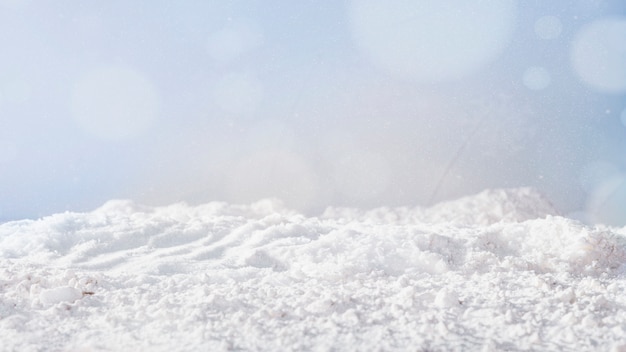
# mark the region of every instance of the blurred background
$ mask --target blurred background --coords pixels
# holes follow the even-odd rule
[[[314,216],[327,206],[423,206],[492,188],[531,186],[546,194],[564,214],[595,223],[626,225],[626,2],[619,0],[574,0],[562,1],[466,0],[244,1],[68,1],[0,0],[0,221],[43,216],[58,212],[90,210],[113,198],[129,198],[152,206],[182,201],[194,204],[209,201],[248,202],[267,197],[281,198],[287,206]]]

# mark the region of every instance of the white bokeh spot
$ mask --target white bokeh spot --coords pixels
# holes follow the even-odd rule
[[[0,163],[7,163],[16,160],[18,155],[18,150],[17,146],[14,142],[4,140],[6,141],[0,141]]]
[[[263,44],[264,40],[262,32],[255,27],[249,24],[235,24],[226,27],[210,35],[207,44],[207,54],[213,59],[221,63],[226,63],[235,59],[242,55],[259,47]]]
[[[31,0],[0,0],[0,7],[3,7],[11,10],[15,10],[23,8],[30,4]]]
[[[597,91],[607,93],[621,93],[626,92],[626,18],[603,19],[593,22],[582,28],[573,42],[571,54],[572,67],[582,81]]]
[[[580,184],[587,193],[592,193],[607,179],[613,178],[614,176],[620,174],[617,166],[612,163],[604,161],[595,161],[588,164],[581,170],[579,178]]]
[[[588,219],[595,223],[600,223],[617,226],[626,226],[626,175],[620,173],[604,179],[593,191],[589,197],[586,210]]]
[[[252,113],[256,111],[263,98],[263,87],[260,81],[251,75],[243,73],[231,73],[222,77],[215,85],[213,98],[218,106],[226,112],[239,115]]]
[[[31,83],[29,83],[29,79],[22,77],[18,75],[14,75],[7,78],[3,78],[0,84],[0,102],[4,101],[5,103],[19,104],[24,103],[30,100],[32,95],[32,90]]]
[[[136,137],[146,130],[156,117],[158,110],[158,98],[155,88],[143,75],[131,69],[116,67],[104,67],[90,72],[78,80],[74,87],[71,99],[71,107],[74,118],[85,131],[97,137],[107,140],[121,140]]]
[[[563,27],[561,20],[557,17],[553,16],[543,16],[536,21],[534,27],[535,32],[538,37],[545,40],[550,40],[557,39],[560,35],[562,31]]]
[[[496,59],[508,43],[515,23],[516,0],[488,0],[477,2],[458,0],[441,1],[433,0],[353,0],[350,6],[352,33],[355,40],[364,53],[378,66],[400,77],[429,82],[456,79],[472,73]]]
[[[333,165],[334,189],[351,200],[365,201],[377,198],[382,195],[389,185],[392,175],[391,167],[382,155],[375,153],[360,151],[352,151],[339,156]]]
[[[528,88],[532,90],[542,90],[546,88],[550,85],[551,81],[551,76],[548,70],[542,67],[531,67],[524,71],[523,78],[523,84]]]
[[[319,190],[317,178],[306,160],[292,152],[277,150],[266,150],[257,152],[240,159],[231,170],[226,186],[226,191],[230,199],[237,202],[248,202],[270,197],[276,197],[285,202],[288,206],[300,209],[305,209],[315,202]]]

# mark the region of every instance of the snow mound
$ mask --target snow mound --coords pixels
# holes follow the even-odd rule
[[[519,188],[517,189],[502,189],[486,190],[476,195],[461,198],[457,200],[439,203],[429,208],[381,208],[365,211],[348,208],[328,208],[323,216],[328,218],[343,219],[350,219],[364,221],[415,223],[451,223],[457,225],[484,226],[500,222],[520,222],[532,219],[543,218],[549,215],[560,215],[547,198],[533,188]]]
[[[547,200],[534,190],[494,190],[427,208],[380,208],[368,211],[331,207],[321,217],[308,217],[288,209],[276,200],[266,200],[245,206],[217,202],[196,206],[181,203],[163,207],[142,206],[126,200],[111,201],[91,212],[57,214],[37,220],[18,221],[0,224],[0,333],[8,350],[129,350],[277,350],[345,349],[366,350],[466,350],[487,349],[526,350],[609,349],[623,345],[625,331],[626,239],[617,229],[587,226],[560,216]]]
[[[424,220],[430,222],[450,222],[460,225],[464,224],[484,226],[499,222],[520,222],[533,219],[544,218],[549,215],[558,215],[558,212],[547,198],[533,188],[521,188],[519,189],[506,189],[486,190],[474,196],[465,197],[457,200],[441,203],[426,210]]]

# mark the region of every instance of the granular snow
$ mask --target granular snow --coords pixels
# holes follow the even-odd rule
[[[86,351],[148,350],[152,351],[233,350],[466,350],[619,351],[626,349],[625,229],[591,227],[560,216],[547,200],[531,189],[493,190],[429,208],[381,208],[368,211],[331,207],[318,217],[308,217],[284,208],[278,201],[266,200],[249,205],[215,203],[193,206],[180,203],[164,207],[141,206],[129,201],[111,201],[93,212],[56,214],[37,220],[24,220],[0,224],[0,350],[13,351],[81,350]]]

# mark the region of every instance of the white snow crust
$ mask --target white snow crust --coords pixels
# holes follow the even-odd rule
[[[194,207],[183,203],[162,207],[147,207],[123,200],[110,201],[92,212],[58,214],[38,219],[0,224],[0,351],[307,351],[502,351],[626,351],[626,229],[587,226],[559,215],[548,201],[532,189],[525,189],[494,190],[427,208],[380,208],[367,211],[343,208],[329,208],[319,217],[308,217],[285,208],[276,200],[264,200],[246,206],[214,202]]]

